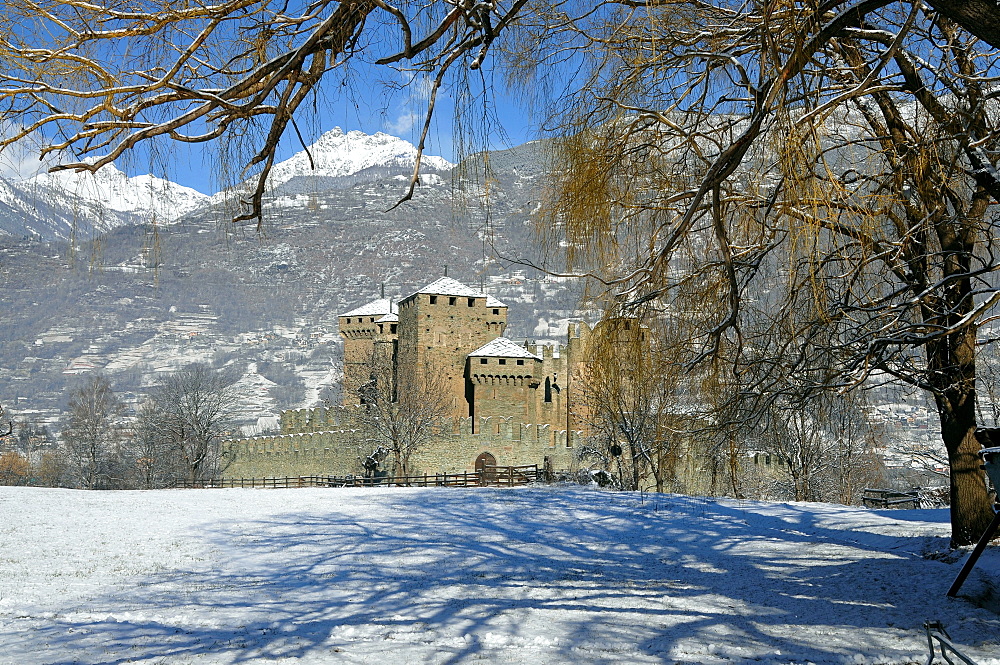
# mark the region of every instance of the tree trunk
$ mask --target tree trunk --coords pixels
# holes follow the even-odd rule
[[[982,460],[978,454],[980,446],[975,436],[976,423],[972,396],[967,396],[964,402],[953,403],[947,394],[935,396],[941,424],[941,436],[947,451],[950,469],[950,505],[953,547],[968,545],[977,541],[990,522],[993,516],[987,491],[984,473],[981,468]]]
[[[976,329],[970,326],[955,331],[927,344],[928,366],[941,426],[941,436],[948,455],[950,470],[950,506],[952,530],[951,543],[953,547],[968,545],[977,541],[992,520],[993,515],[978,452],[981,447],[976,439],[975,392],[975,351]]]
[[[738,448],[734,438],[731,434],[729,440],[728,461],[728,466],[729,478],[734,498],[739,499],[744,499],[745,497],[741,490],[739,483],[739,465]]]
[[[1000,7],[995,0],[929,0],[928,4],[943,15],[961,25],[970,32],[991,45],[1000,48]]]

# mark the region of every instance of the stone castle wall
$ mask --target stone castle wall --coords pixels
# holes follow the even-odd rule
[[[463,296],[418,292],[398,302],[398,324],[382,324],[380,312],[393,310],[389,301],[376,301],[338,317],[344,344],[344,406],[283,411],[279,434],[232,441],[226,445],[232,461],[225,472],[226,477],[341,475],[362,473],[361,461],[377,447],[356,415],[361,407],[357,388],[370,380],[371,360],[376,349],[383,348],[395,367],[418,373],[431,373],[447,392],[451,419],[443,421],[436,436],[412,456],[409,467],[414,474],[472,471],[480,454],[489,452],[500,466],[550,463],[553,469],[577,469],[576,443],[582,441],[587,422],[581,382],[589,328],[585,323],[570,324],[565,347],[524,343],[527,350],[538,359],[521,359],[484,358],[472,365],[468,355],[504,333],[508,307],[479,293]]]
[[[255,478],[270,477],[363,474],[361,462],[376,446],[359,426],[350,408],[318,408],[287,411],[282,414],[280,434],[228,441],[225,448],[232,461],[223,474],[225,478]],[[541,468],[547,459],[554,469],[576,469],[578,465],[575,443],[581,440],[582,433],[555,429],[549,425],[516,423],[513,418],[485,417],[476,419],[468,418],[442,422],[441,428],[431,441],[412,456],[410,464],[412,474],[452,473],[475,470],[475,459],[484,452],[492,455],[500,466],[537,464]]]
[[[417,380],[417,385],[440,385],[448,394],[449,409],[452,416],[457,418],[471,415],[466,393],[466,367],[468,354],[502,334],[506,326],[507,307],[487,307],[487,298],[483,295],[476,297],[440,295],[418,292],[400,301],[398,305],[399,327],[398,364],[419,376],[428,373],[434,378],[430,381]]]

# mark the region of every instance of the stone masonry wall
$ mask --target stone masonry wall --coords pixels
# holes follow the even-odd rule
[[[362,474],[361,460],[371,452],[373,445],[362,430],[354,428],[320,429],[324,424],[340,424],[352,420],[349,409],[310,409],[282,413],[282,434],[229,441],[225,447],[233,460],[223,475],[227,478],[255,478],[270,477]],[[554,469],[576,469],[578,465],[574,443],[580,439],[581,433],[555,429],[550,426],[518,423],[511,418],[477,418],[475,434],[471,417],[443,423],[440,433],[411,458],[412,474],[474,471],[476,458],[483,452],[491,453],[499,466],[538,464],[541,468],[547,458]],[[292,432],[292,427],[306,431]]]

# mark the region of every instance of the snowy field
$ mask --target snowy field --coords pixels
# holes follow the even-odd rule
[[[515,490],[415,489],[185,490],[138,492],[102,492],[0,487],[0,664],[100,664],[447,663],[925,663],[927,655],[922,622],[937,618],[980,665],[1000,665],[1000,548],[988,549],[957,600],[944,596],[963,559],[948,553],[945,511],[873,511],[822,504],[780,504],[616,493],[559,486]]]

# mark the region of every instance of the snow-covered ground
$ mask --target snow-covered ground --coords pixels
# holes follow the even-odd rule
[[[784,663],[923,663],[927,657],[922,622],[937,618],[980,665],[1000,664],[1000,550],[989,548],[957,600],[944,596],[963,559],[948,553],[945,511],[874,511],[823,504],[782,504],[614,493],[585,488],[557,486],[515,490],[405,489],[191,490],[136,492],[91,492],[0,487],[0,663],[186,664],[275,663]]]

